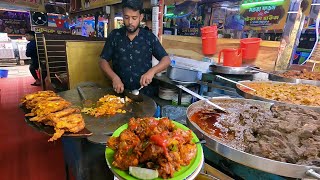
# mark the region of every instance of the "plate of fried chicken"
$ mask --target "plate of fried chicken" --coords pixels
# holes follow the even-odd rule
[[[92,133],[85,129],[85,123],[83,118],[78,107],[73,106],[70,102],[64,99],[57,94],[52,91],[38,91],[38,92],[30,94],[25,95],[21,100],[21,106],[27,109],[28,114],[25,114],[27,121],[28,121],[39,128],[52,136],[48,141],[54,141],[58,139],[66,133],[71,136],[84,135],[91,135]]]
[[[139,167],[147,169],[155,170],[159,176],[154,179],[171,179],[180,180],[195,176],[195,172],[203,165],[203,152],[201,144],[196,143],[200,141],[192,131],[180,123],[172,121],[167,118],[158,119],[151,117],[147,117],[143,118],[131,118],[129,122],[118,128],[109,139],[107,143],[107,147],[105,153],[107,164],[112,171],[118,178],[123,179],[136,180],[137,178],[129,174],[129,167]]]

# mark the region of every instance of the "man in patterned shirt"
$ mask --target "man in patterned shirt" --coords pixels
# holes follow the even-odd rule
[[[141,12],[143,5],[140,0],[123,0],[122,5],[123,19],[125,27],[113,30],[108,36],[103,50],[101,54],[101,59],[99,62],[100,67],[104,72],[112,81],[114,90],[118,93],[122,93],[124,89],[133,90],[144,86],[141,92],[149,96],[155,96],[155,87],[150,84],[155,74],[160,72],[167,68],[170,64],[170,59],[156,36],[151,32],[140,27],[140,22],[143,18],[143,14]],[[153,56],[160,61],[156,66],[152,67],[152,56]],[[112,59],[112,69],[109,63]]]

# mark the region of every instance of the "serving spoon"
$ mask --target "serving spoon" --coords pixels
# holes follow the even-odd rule
[[[145,86],[142,86],[138,89],[133,90],[132,89],[131,94],[138,96],[139,95],[139,91]]]
[[[175,85],[179,88],[183,90],[191,95],[195,96],[196,97],[201,100],[202,100],[218,109],[214,109],[217,110],[220,112],[222,112],[227,113],[226,109],[225,109],[214,103],[210,101],[210,100],[203,97],[187,88],[181,85]]]
[[[257,91],[256,90],[250,87],[243,84],[229,79],[221,76],[220,75],[216,75],[216,77],[220,78],[227,81],[231,82],[235,84],[237,84],[244,87],[253,91]]]

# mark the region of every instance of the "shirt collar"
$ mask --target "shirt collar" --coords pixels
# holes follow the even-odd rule
[[[125,36],[127,36],[127,33],[126,28],[124,25],[121,29],[121,34]],[[142,35],[142,29],[143,28],[139,27],[139,31],[137,35],[137,37],[141,35]]]

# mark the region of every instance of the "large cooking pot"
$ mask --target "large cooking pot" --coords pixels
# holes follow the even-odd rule
[[[203,139],[206,140],[206,146],[211,150],[231,160],[246,166],[266,172],[283,176],[295,178],[305,178],[311,176],[320,179],[320,167],[312,166],[301,165],[286,163],[265,158],[261,157],[241,151],[231,147],[226,144],[222,143],[219,139],[211,136],[200,128],[197,124],[190,120],[192,115],[196,112],[208,106],[204,100],[201,100],[190,105],[187,110],[187,124],[192,131],[197,135],[199,139]],[[223,98],[218,98],[210,101],[217,102],[228,101],[249,103],[253,105],[259,105],[267,109],[271,108],[272,103],[268,102],[264,102],[250,99],[235,98],[237,99]]]

